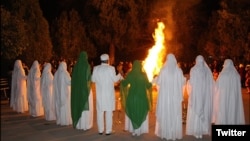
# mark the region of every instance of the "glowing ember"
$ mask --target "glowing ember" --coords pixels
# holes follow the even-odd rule
[[[155,30],[153,37],[155,41],[155,45],[149,50],[147,57],[144,61],[143,67],[145,70],[147,74],[149,81],[153,80],[153,77],[156,75],[158,75],[163,64],[163,59],[165,55],[166,50],[165,52],[164,40],[165,40],[164,36],[164,32],[163,31],[165,27],[163,22],[158,22],[158,26]]]

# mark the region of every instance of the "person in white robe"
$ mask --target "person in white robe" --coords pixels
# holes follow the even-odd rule
[[[73,68],[71,83],[71,111],[73,126],[73,128],[78,129],[86,130],[90,129],[93,125],[93,95],[91,87],[91,68],[88,62],[88,59],[87,52],[83,51],[80,54],[78,59],[76,63]]]
[[[66,62],[62,61],[60,63],[58,68],[54,75],[54,81],[53,79],[54,89],[55,108],[56,112],[56,124],[59,125],[65,126],[72,125],[71,110],[70,98],[71,90],[71,78],[69,73],[67,70],[67,66]]]
[[[27,76],[26,76],[22,65],[22,61],[20,60],[16,60],[14,66],[13,73],[12,71],[11,89],[10,106],[15,111],[19,113],[23,113],[28,111],[28,107],[27,92]]]
[[[114,67],[109,65],[109,58],[108,54],[102,54],[100,57],[102,63],[99,65],[94,67],[93,70],[92,77],[91,79],[94,84],[95,82],[96,94],[96,103],[97,117],[97,121],[98,131],[100,135],[102,135],[104,131],[105,131],[107,135],[111,135],[113,131],[112,127],[113,123],[113,112],[115,109],[115,93],[114,84],[123,78],[120,73],[117,76]],[[106,119],[105,123],[106,127],[106,132],[104,126],[104,113],[105,115],[105,119]]]
[[[76,129],[85,130],[91,129],[93,126],[93,94],[92,90],[90,90],[89,97],[88,96],[89,106],[89,111],[84,111],[81,113],[81,117],[78,122],[76,126]]]
[[[183,134],[182,123],[182,109],[183,93],[183,89],[185,82],[186,81],[182,71],[179,67],[177,63],[177,61],[174,55],[174,54],[171,53],[167,55],[166,61],[164,65],[161,69],[159,75],[155,78],[156,84],[158,88],[158,93],[156,109],[156,121],[155,134],[160,138],[169,140],[182,139]]]
[[[199,55],[196,58],[196,62],[194,66],[191,68],[190,73],[190,78],[187,82],[188,102],[188,106],[186,124],[186,134],[195,136],[197,138],[202,138],[202,135],[208,134],[209,136],[210,134],[212,119],[212,100],[214,92],[214,83],[213,75],[210,68],[209,68],[204,59],[203,56]]]
[[[49,121],[56,120],[55,107],[53,92],[53,79],[52,68],[50,63],[46,63],[43,69],[41,79],[41,89],[42,101],[44,109],[44,113],[45,119]]]
[[[226,59],[224,62],[222,71],[220,72],[218,77],[216,81],[216,87],[214,99],[213,112],[213,123],[216,125],[238,125],[245,124],[244,108],[243,106],[242,93],[240,76],[234,65],[233,61],[230,59]]]
[[[34,117],[43,116],[44,114],[44,109],[42,103],[42,99],[40,87],[41,75],[40,65],[38,61],[36,60],[35,60],[32,65],[28,74],[27,83],[28,93],[29,111],[30,115]]]

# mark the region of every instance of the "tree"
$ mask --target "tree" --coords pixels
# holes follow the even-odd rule
[[[12,60],[16,58],[22,54],[26,50],[28,41],[26,37],[25,23],[24,22],[21,18],[15,15],[9,11],[4,8],[5,7],[1,6],[1,58],[9,60]]]
[[[43,14],[40,8],[38,0],[27,0],[23,1],[15,0],[10,0],[10,7],[11,11],[21,19],[24,21],[25,25],[25,29],[26,33],[25,36],[28,40],[27,41],[27,47],[25,51],[20,56],[24,62],[25,62],[30,66],[34,60],[38,60],[40,62],[50,61],[52,54],[52,47],[51,40],[49,34],[49,28],[48,24],[46,20],[43,16]]]
[[[146,10],[145,11],[146,1],[144,0],[137,1],[131,0],[124,1],[108,0],[101,1],[97,0],[89,1],[86,5],[88,11],[85,13],[87,18],[84,19],[87,26],[86,30],[89,36],[95,43],[95,45],[100,53],[112,51],[110,52],[111,62],[113,58],[113,64],[115,55],[111,53],[117,52],[115,50],[121,51],[123,49],[129,50],[133,50],[139,47],[138,44],[140,40],[144,26],[140,26],[143,21],[144,23],[143,17],[145,16]]]
[[[225,58],[229,58],[233,59],[237,63],[242,63],[249,60],[249,53],[250,55],[249,46],[249,37],[250,17],[249,9],[250,3],[247,1],[243,1],[239,2],[234,0],[232,1],[226,1],[222,0],[220,4],[222,8],[214,12],[210,20],[210,25],[207,32],[205,34],[206,39],[201,41],[200,48],[205,45],[205,50],[209,55],[214,57],[214,59],[219,60],[224,60]]]
[[[56,53],[57,57],[61,57],[76,60],[78,56],[79,53],[83,50],[87,52],[89,57],[90,58],[91,58],[95,57],[96,53],[95,48],[91,41],[89,39],[86,34],[84,25],[83,24],[77,11],[75,10],[71,10],[70,12],[64,11],[61,13],[60,17],[53,22],[53,31],[52,29],[53,37],[54,50]]]

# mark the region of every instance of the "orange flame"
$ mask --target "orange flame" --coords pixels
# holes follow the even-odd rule
[[[155,33],[153,35],[154,41],[155,39],[155,44],[149,51],[147,57],[144,61],[143,67],[147,74],[149,81],[152,81],[155,75],[158,75],[163,64],[163,62],[162,62],[165,55],[165,48],[164,43],[165,45],[165,39],[163,29],[164,31],[165,26],[163,22],[159,22],[157,23],[158,27],[155,29]]]

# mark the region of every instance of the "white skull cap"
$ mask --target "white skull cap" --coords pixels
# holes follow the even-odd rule
[[[102,54],[100,57],[101,61],[104,61],[109,60],[109,55],[107,54]]]

